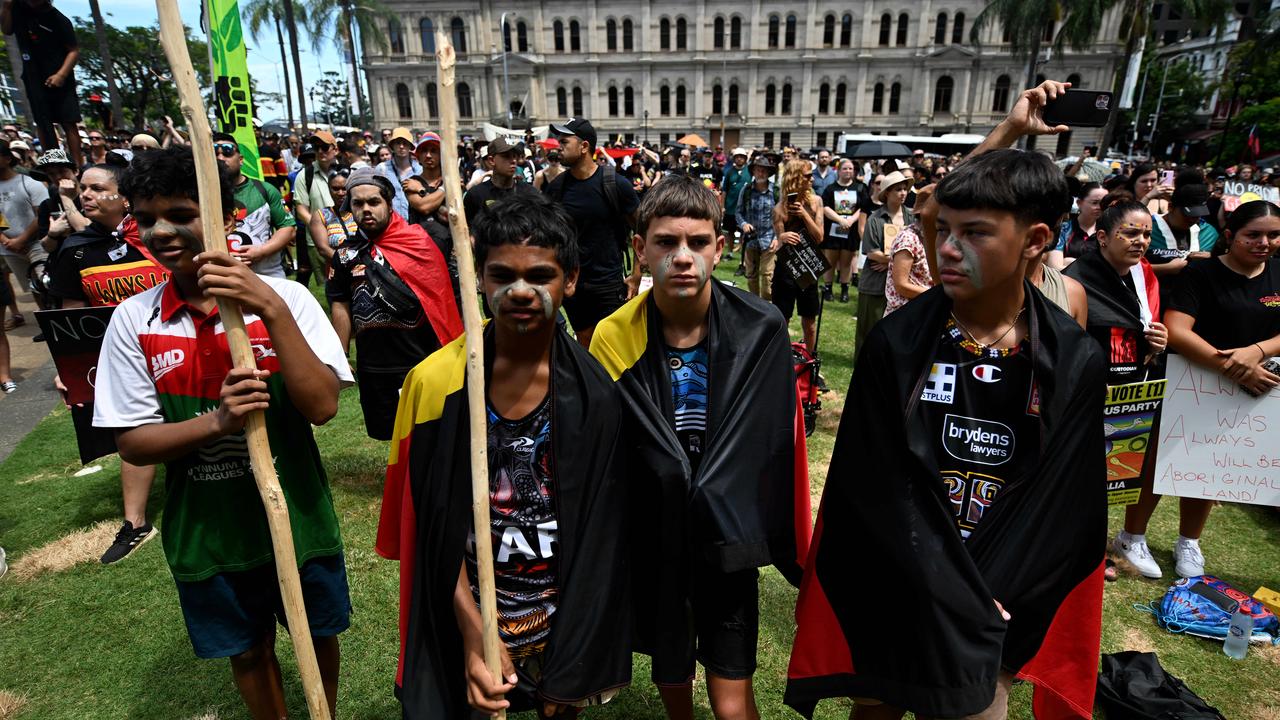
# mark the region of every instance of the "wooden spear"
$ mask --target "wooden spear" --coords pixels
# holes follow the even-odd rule
[[[287,504],[276,474],[263,413],[255,412],[248,417],[245,430],[252,469],[269,524],[278,581],[310,715],[313,720],[330,720],[329,708],[316,658],[302,594]],[[217,163],[213,151],[211,130],[186,43],[186,32],[175,0],[156,0],[161,42],[173,72],[182,112],[187,122],[196,169],[205,250],[227,252]],[[219,298],[217,304],[235,368],[255,368],[256,364],[239,304]]]
[[[498,632],[489,499],[489,476],[487,458],[487,414],[485,410],[482,321],[477,296],[477,280],[468,225],[462,209],[462,190],[457,153],[457,107],[454,72],[456,57],[448,35],[442,31],[436,31],[438,85],[440,89],[441,143],[442,173],[454,249],[458,265],[467,358],[466,383],[468,392],[473,522],[485,663],[493,679],[502,683],[500,646]],[[497,718],[506,718],[505,711],[499,711]]]

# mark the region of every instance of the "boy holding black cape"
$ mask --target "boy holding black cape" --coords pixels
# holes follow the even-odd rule
[[[494,202],[472,228],[482,285],[495,319],[484,330],[491,510],[499,633],[502,644],[502,678],[493,678],[484,665],[472,527],[465,337],[459,337],[413,368],[404,383],[396,419],[377,542],[380,555],[401,561],[401,664],[396,687],[406,718],[466,718],[469,707],[488,716],[500,709],[538,711],[540,717],[576,717],[579,708],[608,701],[630,680],[631,667],[627,567],[620,521],[625,515],[620,400],[607,375],[582,347],[555,325],[562,300],[576,290],[578,250],[572,222],[562,209],[540,194],[519,194]]]
[[[638,234],[633,242],[637,257],[654,275],[654,289],[633,299],[598,325],[590,348],[622,390],[627,405],[628,435],[640,453],[629,482],[636,614],[640,650],[653,657],[652,672],[670,719],[692,718],[692,684],[697,660],[706,668],[709,700],[717,719],[757,719],[751,680],[755,669],[758,628],[758,568],[773,563],[793,584],[797,582],[811,524],[805,443],[786,323],[776,307],[710,277],[725,244],[720,231],[721,205],[713,193],[688,175],[670,175],[645,194],[637,215]]]

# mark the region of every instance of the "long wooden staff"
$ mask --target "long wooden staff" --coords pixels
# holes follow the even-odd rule
[[[315,654],[302,594],[287,504],[276,474],[263,413],[255,412],[248,417],[245,432],[253,473],[268,520],[279,586],[311,718],[315,720],[329,720],[330,714]],[[196,169],[205,251],[227,251],[217,163],[213,153],[211,130],[186,44],[186,32],[175,0],[156,0],[161,42],[173,72],[182,112],[188,125]],[[219,298],[217,303],[235,368],[255,368],[256,364],[239,305],[233,301]]]
[[[467,358],[466,381],[468,392],[473,521],[482,625],[484,659],[492,678],[498,682],[502,680],[493,561],[489,496],[489,476],[487,458],[487,415],[485,411],[482,322],[477,297],[477,282],[469,231],[462,203],[462,190],[457,153],[457,107],[454,72],[456,57],[447,33],[436,31],[438,85],[440,93],[442,175],[459,274]],[[506,718],[505,711],[499,711],[497,717]]]

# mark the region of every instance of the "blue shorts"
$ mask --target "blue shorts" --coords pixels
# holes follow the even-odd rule
[[[246,652],[273,633],[276,621],[288,628],[273,562],[250,570],[220,573],[204,580],[193,582],[176,581],[180,603],[196,657],[207,659],[235,656]],[[332,637],[344,631],[350,626],[351,605],[346,576],[344,556],[340,554],[312,559],[303,564],[299,571],[310,632],[314,637]]]

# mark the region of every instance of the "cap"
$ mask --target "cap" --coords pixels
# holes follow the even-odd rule
[[[25,142],[21,140],[15,140],[10,143],[10,150],[21,150],[30,151],[31,149],[29,145]]]
[[[130,147],[139,146],[155,149],[159,149],[160,145],[156,138],[146,133],[140,133],[133,136],[130,142]]]
[[[741,147],[737,147],[732,150],[731,156],[739,156],[750,157],[750,152],[745,148]]]
[[[415,151],[421,150],[424,145],[430,143],[441,144],[441,138],[437,133],[429,131],[423,134],[420,138],[415,149]]]
[[[55,148],[44,153],[36,160],[35,167],[41,169],[60,166],[69,168],[75,170],[76,166],[68,157],[65,151],[59,148]]]
[[[579,118],[571,117],[563,123],[557,124],[552,124],[552,129],[557,133],[564,135],[573,135],[591,143],[593,147],[597,145],[597,135],[595,130],[591,123],[585,118]]]
[[[308,140],[317,139],[326,145],[333,146],[337,144],[336,138],[331,132],[324,130],[317,130],[308,137]]]
[[[1175,189],[1170,201],[1171,206],[1178,208],[1185,215],[1191,217],[1205,217],[1210,214],[1207,205],[1209,194],[1207,186],[1203,184],[1189,184]]]
[[[411,131],[407,128],[403,127],[397,127],[391,132],[391,136],[387,143],[389,147],[398,140],[403,140],[411,146],[415,145]]]
[[[522,151],[524,147],[523,143],[511,144],[505,136],[500,136],[490,142],[487,148],[489,155],[496,155],[514,151]]]
[[[310,143],[304,143],[301,147],[298,154],[298,159],[304,159],[308,156],[314,157],[316,153],[315,147]]]

